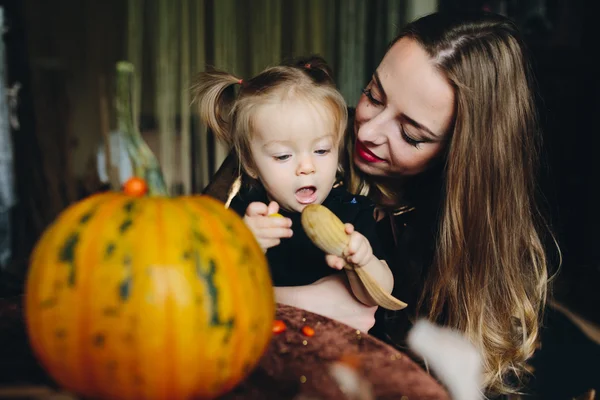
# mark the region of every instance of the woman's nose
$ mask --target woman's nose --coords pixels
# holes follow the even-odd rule
[[[362,122],[359,126],[357,137],[359,141],[364,142],[371,143],[375,145],[380,145],[385,143],[389,131],[395,129],[394,127],[390,125],[384,114],[380,114]]]
[[[315,172],[315,166],[311,157],[306,156],[308,157],[303,157],[300,161],[297,167],[297,175],[303,175],[310,174]]]

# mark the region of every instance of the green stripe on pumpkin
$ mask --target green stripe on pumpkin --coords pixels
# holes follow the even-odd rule
[[[66,263],[69,268],[68,285],[72,287],[75,285],[75,251],[76,247],[79,242],[79,232],[72,232],[67,238],[65,242],[61,248],[60,248],[58,257],[60,262]]]

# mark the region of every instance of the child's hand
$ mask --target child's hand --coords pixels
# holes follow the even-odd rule
[[[243,220],[253,233],[256,239],[265,253],[267,249],[279,245],[281,238],[287,238],[291,237],[293,233],[291,229],[291,220],[288,218],[275,217],[270,215],[275,214],[279,211],[279,207],[277,203],[272,201],[268,206],[261,202],[253,202],[248,206]]]
[[[339,257],[331,254],[326,255],[326,263],[332,268],[340,270],[343,269],[344,265],[347,263],[353,264],[361,267],[366,265],[373,260],[374,257],[372,249],[370,244],[366,237],[355,230],[352,224],[346,223],[345,226],[345,231],[350,237],[348,245],[343,253],[343,257]]]

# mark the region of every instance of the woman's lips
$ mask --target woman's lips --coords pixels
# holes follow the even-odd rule
[[[362,159],[367,162],[372,163],[383,162],[386,161],[378,157],[369,150],[367,148],[361,141],[357,140],[356,142],[355,149],[357,155]]]

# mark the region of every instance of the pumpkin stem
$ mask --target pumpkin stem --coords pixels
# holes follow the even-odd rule
[[[143,178],[148,186],[148,194],[152,196],[167,196],[168,192],[166,186],[160,165],[156,157],[142,137],[135,123],[135,118],[133,110],[134,76],[135,73],[133,64],[125,61],[121,61],[116,64],[117,72],[116,93],[116,107],[117,113],[118,129],[121,133],[125,143],[128,154],[132,163],[135,176]]]

